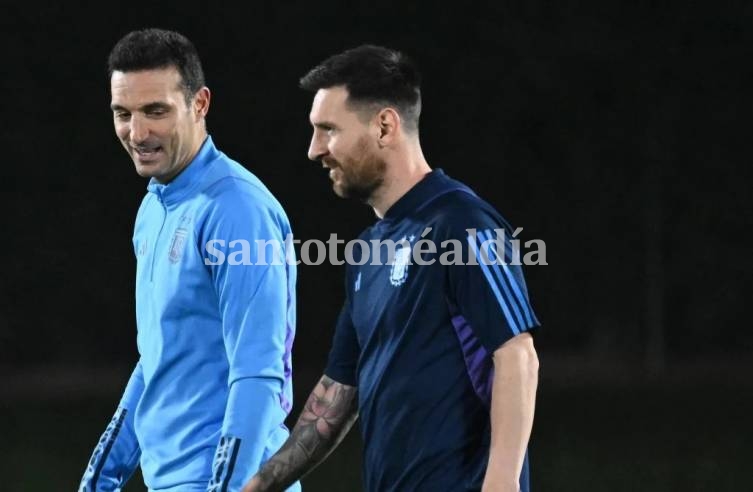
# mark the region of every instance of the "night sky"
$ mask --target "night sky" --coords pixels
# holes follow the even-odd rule
[[[389,2],[321,3],[297,2],[229,7],[207,2],[180,2],[180,8],[136,4],[32,7],[20,2],[4,7],[1,39],[4,53],[2,123],[4,173],[1,181],[5,261],[0,302],[0,368],[7,372],[42,366],[130,366],[136,359],[133,283],[135,261],[130,240],[135,214],[146,187],[113,134],[105,60],[112,45],[128,30],[152,26],[177,29],[197,45],[213,97],[207,123],[217,146],[259,176],[284,205],[297,238],[326,240],[331,233],[350,240],[376,219],[369,207],[335,197],[324,170],[307,160],[311,95],[297,88],[298,78],[327,56],[368,41],[402,50],[414,58],[424,75],[421,142],[428,162],[469,185],[495,206],[514,226],[524,228],[520,238],[545,240],[549,265],[526,269],[532,303],[544,327],[537,342],[543,353],[607,353],[641,366],[648,349],[670,360],[712,356],[748,356],[753,348],[753,333],[746,324],[751,292],[750,226],[753,201],[750,194],[751,22],[753,10],[679,5],[661,7],[578,2],[577,6],[536,1],[514,8],[469,2],[463,10]],[[324,265],[299,268],[297,368],[321,371],[343,295],[343,268]]]

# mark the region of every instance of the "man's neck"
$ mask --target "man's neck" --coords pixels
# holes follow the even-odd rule
[[[175,172],[168,176],[160,178],[156,178],[160,184],[168,184],[180,175],[190,164],[194,160],[198,154],[206,139],[208,135],[203,129],[199,134],[199,138],[195,140],[197,142],[186,160]]]
[[[402,197],[428,174],[431,170],[422,153],[420,147],[416,151],[411,154],[406,155],[402,161],[395,162],[388,166],[388,171],[383,184],[375,193],[368,202],[372,207],[379,218],[383,218],[387,211]]]

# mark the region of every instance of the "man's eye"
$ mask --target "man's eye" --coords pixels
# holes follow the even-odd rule
[[[116,112],[115,114],[115,118],[119,120],[126,120],[130,117],[130,113],[122,112]]]

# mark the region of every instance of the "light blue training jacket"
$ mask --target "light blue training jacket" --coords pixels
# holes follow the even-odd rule
[[[282,444],[288,435],[284,422],[292,406],[291,351],[295,330],[295,271],[293,246],[285,247],[292,230],[283,208],[257,177],[219,151],[208,136],[194,159],[174,180],[165,185],[151,180],[136,219],[133,241],[137,262],[136,283],[137,341],[140,357],[112,421],[98,443],[80,486],[80,491],[119,491],[140,462],[144,480],[150,491],[237,491]],[[298,483],[289,490],[300,490]]]

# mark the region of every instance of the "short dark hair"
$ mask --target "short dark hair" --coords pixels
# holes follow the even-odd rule
[[[111,77],[114,71],[126,72],[175,67],[181,76],[181,87],[184,91],[187,103],[205,84],[204,74],[197,50],[190,40],[178,32],[153,28],[131,31],[120,39],[113,48],[108,57],[108,77]]]
[[[409,131],[417,131],[421,107],[420,74],[416,66],[410,58],[398,51],[379,46],[365,44],[330,57],[310,71],[299,80],[301,88],[312,92],[337,86],[344,86],[349,93],[348,102],[356,106],[390,105],[396,108],[404,120]]]

